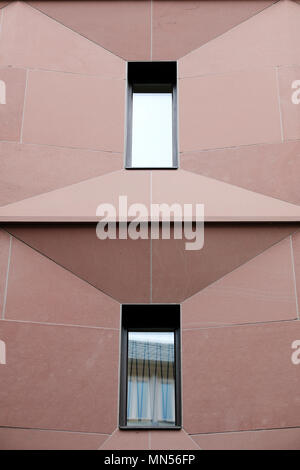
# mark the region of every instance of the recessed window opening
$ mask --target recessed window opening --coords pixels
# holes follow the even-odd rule
[[[176,62],[128,62],[128,69],[127,125],[126,160],[126,168],[176,168],[178,159],[177,138],[177,67]]]
[[[176,305],[123,305],[122,310],[122,341],[120,405],[120,427],[128,429],[142,428],[169,429],[180,428],[181,418],[180,361],[180,307]]]

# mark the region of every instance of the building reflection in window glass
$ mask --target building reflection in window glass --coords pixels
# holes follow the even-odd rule
[[[149,426],[154,427],[175,425],[175,391],[174,332],[146,332],[128,331],[128,378],[127,401],[127,426]]]

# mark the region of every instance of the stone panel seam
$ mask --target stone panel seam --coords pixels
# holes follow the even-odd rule
[[[275,141],[273,142],[257,142],[252,144],[248,144],[233,146],[224,147],[206,148],[201,148],[189,150],[188,149],[184,150],[180,150],[181,157],[183,157],[187,154],[196,153],[204,152],[202,153],[227,150],[237,150],[241,149],[242,150],[245,148],[250,147],[254,147],[270,145],[279,145],[284,143],[280,141]],[[296,139],[294,140],[286,140],[285,143],[290,142],[299,142],[300,140],[300,139]],[[185,170],[188,171],[190,170]]]
[[[82,431],[77,431],[65,430],[46,428],[32,428],[28,427],[10,426],[0,425],[0,429],[7,429],[22,430],[48,432],[68,433],[73,434],[80,434],[106,436],[110,436],[109,434],[105,433],[92,432]]]
[[[97,450],[101,450],[105,443],[106,444],[110,439],[111,441],[111,439],[118,430],[118,428],[116,428],[113,432],[112,434],[108,435],[108,437],[101,445]]]
[[[52,17],[46,13],[45,13],[36,7],[34,7],[26,2],[22,2],[27,4],[26,5],[26,6],[55,22],[57,24],[76,35],[77,35],[88,41],[93,44],[101,48],[110,54],[117,57],[124,62],[125,60],[124,58],[106,48],[79,32],[69,27]]]
[[[230,146],[226,147],[206,148],[202,148],[191,150],[181,150],[180,153],[182,157],[183,157],[192,153],[201,153],[216,152],[226,150],[237,150],[242,149],[242,150],[248,147],[268,146],[275,145],[284,145],[289,142],[291,143],[296,142],[300,142],[300,139],[288,139],[284,141],[286,142],[269,142],[259,143],[247,144]]]
[[[152,62],[153,58],[153,0],[150,0],[150,59]]]
[[[122,170],[118,169],[116,170],[108,171],[108,172],[97,175],[92,177],[88,177],[87,179],[82,180],[63,186],[44,192],[32,195],[33,196],[26,197],[23,199],[18,200],[11,202],[7,204],[0,204],[0,208],[15,204],[31,199],[46,195],[51,193],[55,191],[59,191],[79,184],[87,182],[96,178],[104,177],[105,176],[122,171]],[[19,144],[21,143],[16,143]],[[95,222],[96,224],[96,219]]]
[[[3,231],[4,231],[20,242],[32,249],[34,251],[38,253],[57,265],[70,273],[85,283],[89,284],[91,286],[100,292],[113,300],[118,303],[120,303],[120,301],[97,287],[90,282],[79,276],[73,272],[71,270],[60,264],[45,254],[24,241],[20,238],[16,236],[11,234],[6,228],[0,226]]]
[[[126,77],[114,77],[102,76],[101,74],[83,73],[78,72],[68,71],[57,69],[48,69],[40,67],[32,67],[28,66],[26,67],[18,65],[17,66],[8,64],[1,64],[0,69],[5,69],[7,68],[12,69],[27,70],[33,72],[41,72],[56,73],[60,74],[77,75],[81,77],[86,77],[84,78],[91,77],[98,78],[102,80],[107,80],[112,81],[110,80],[119,81],[126,81]]]
[[[272,70],[276,69],[298,67],[300,66],[300,60],[299,63],[278,65],[270,64],[272,65],[264,65],[258,66],[252,65],[248,67],[238,68],[233,68],[228,70],[216,72],[200,72],[195,75],[179,76],[178,79],[179,81],[206,77],[219,76],[229,75],[246,72],[255,71],[259,72],[264,71]]]
[[[285,142],[289,143],[298,142],[300,141],[300,139],[286,139]]]
[[[0,142],[9,143],[15,143],[25,145],[34,146],[40,146],[48,148],[62,149],[83,151],[94,152],[101,152],[111,154],[115,154],[122,155],[123,153],[124,152],[114,150],[100,149],[89,148],[83,147],[61,146],[32,142],[26,142],[12,141],[0,140]],[[117,171],[121,171],[119,170],[114,170],[113,172]]]
[[[84,151],[88,152],[103,153],[123,155],[123,152],[119,151],[109,150],[80,147],[76,147],[62,146],[39,143],[29,142],[12,141],[4,140],[0,140],[0,143],[17,144],[21,144],[25,146],[33,146],[51,148],[65,150],[63,149],[71,150]],[[113,170],[113,172],[117,171],[121,171],[119,170]]]
[[[221,179],[214,176],[209,176],[203,172],[203,170],[200,172],[183,168],[182,167],[182,171],[186,171],[191,173],[195,175],[198,175],[226,184],[257,194],[280,201],[280,202],[284,202],[291,205],[300,207],[300,200],[298,204],[287,199],[282,199],[277,196],[269,194],[256,191],[245,187],[240,184],[236,183],[234,184],[229,182],[224,179]]]
[[[198,175],[198,174],[208,179],[223,183],[230,186],[238,188],[243,189],[246,191],[256,194],[258,194],[277,201],[284,202],[293,206],[298,207],[300,206],[300,204],[295,204],[288,201],[286,201],[274,196],[269,196],[259,192],[245,188],[242,186],[226,182],[218,178],[210,176],[190,170],[183,168],[179,170],[182,172],[189,173],[194,175]],[[150,185],[152,188],[152,171],[151,173],[150,181]],[[184,152],[180,152],[183,154],[192,153],[191,152]],[[225,148],[223,149],[214,149],[215,151],[218,150],[225,150]],[[152,203],[152,192],[151,195],[150,203]],[[294,223],[296,222],[291,220],[287,222]],[[238,147],[230,147],[232,148],[227,148],[229,149],[233,149]],[[257,145],[266,145],[264,144],[254,144]],[[206,152],[206,150],[202,150],[201,152]],[[269,145],[275,145],[273,144],[275,143],[271,144]],[[119,171],[121,170],[117,170],[115,171]]]
[[[183,327],[182,332],[203,330],[229,328],[248,327],[261,326],[265,326],[284,323],[284,324],[291,323],[298,323],[298,319],[296,317],[295,319],[281,320],[266,321],[258,322],[254,322],[226,324],[219,324],[215,326],[207,326],[191,328],[184,328]]]
[[[0,35],[1,35],[3,24],[4,14],[4,10],[8,7],[10,3],[13,3],[9,1],[5,3],[0,9]]]
[[[5,283],[3,298],[2,315],[1,317],[3,321],[5,318],[5,313],[7,297],[8,285],[9,274],[11,261],[12,241],[12,237],[10,234],[9,241],[9,245],[8,256],[7,267]]]
[[[229,431],[211,432],[193,433],[189,433],[189,436],[194,437],[192,436],[220,435],[232,434],[245,433],[250,433],[272,431],[288,430],[299,429],[300,431],[300,426],[291,426],[293,427],[275,428],[266,428],[248,429],[250,430],[245,429],[239,430]]]
[[[298,63],[286,64],[282,64],[277,66],[279,70],[280,69],[284,69],[291,68],[291,69],[297,67],[299,67],[300,66],[300,62]],[[295,0],[291,0],[293,1]]]
[[[293,235],[298,232],[299,232],[300,228],[297,229],[287,236],[285,236],[281,239],[272,244],[257,254],[252,258],[241,264],[236,267],[211,283],[202,289],[201,289],[195,293],[181,301],[181,304],[183,304],[187,301],[191,299],[193,297],[204,291],[212,286],[222,280],[228,275],[234,272],[243,266],[247,265],[249,263],[259,256],[263,254],[269,250],[277,245],[278,245],[285,240],[289,239],[289,237]]]
[[[209,148],[189,149],[182,150],[181,149],[180,154],[186,154],[200,152],[206,152],[211,151],[224,150],[241,149],[245,147],[249,147],[267,145],[272,145],[281,144],[282,142],[280,138],[279,140],[269,141],[270,142],[264,141],[256,142],[252,144],[248,143],[243,145],[238,146],[218,147]],[[292,142],[293,140],[288,140],[285,142]],[[300,140],[298,139],[299,140],[295,140],[296,141]]]
[[[25,85],[24,96],[23,106],[22,117],[20,135],[20,143],[23,143],[23,135],[24,121],[25,113],[26,101],[28,84],[29,72],[27,68],[26,73]]]
[[[281,0],[276,0],[272,2],[272,4],[267,6],[261,10],[255,13],[254,13],[231,28],[220,34],[216,36],[200,46],[201,47],[197,47],[191,51],[190,51],[182,56],[179,60],[180,60],[205,46],[211,42],[221,37],[234,30],[244,23],[245,23],[256,16],[260,14],[266,10],[273,7],[276,3],[280,3]]]
[[[277,65],[275,68],[276,77],[277,89],[278,104],[279,114],[280,123],[281,135],[281,139],[283,143],[284,141],[284,135],[283,124],[283,120],[281,104],[280,92],[279,77],[279,70],[278,72],[279,67]]]
[[[0,12],[0,39],[1,41],[1,36],[3,25],[3,14],[4,16],[3,11],[3,7]]]
[[[195,445],[200,449],[198,450],[203,450],[199,445],[198,443],[193,440],[192,436],[187,433],[183,427],[182,430],[184,432],[188,438],[192,440]]]
[[[41,322],[26,320],[19,320],[11,318],[2,318],[7,322],[16,323],[20,323],[38,325],[64,327],[80,328],[89,329],[103,330],[119,332],[119,328],[114,328],[98,326],[83,325],[73,324],[56,323],[46,322]]]
[[[297,285],[296,276],[295,265],[294,252],[293,245],[293,241],[292,236],[290,236],[290,240],[291,256],[292,265],[293,277],[294,288],[295,296],[296,308],[297,316],[298,320],[300,320],[299,311],[299,305],[298,298]]]

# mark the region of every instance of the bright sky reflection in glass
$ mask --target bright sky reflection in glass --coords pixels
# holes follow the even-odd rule
[[[175,425],[175,375],[174,352],[174,332],[132,332],[128,331],[128,387],[127,410],[127,426],[170,426]]]
[[[172,148],[172,93],[133,93],[132,144],[132,167],[172,167],[173,163]]]

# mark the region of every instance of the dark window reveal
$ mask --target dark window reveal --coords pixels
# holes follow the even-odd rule
[[[177,168],[178,164],[177,133],[177,62],[128,62],[128,69],[127,125],[126,162],[126,168]]]
[[[179,429],[181,424],[181,399],[180,376],[180,305],[123,305],[122,310],[121,392],[120,399],[120,427],[128,429],[137,428]]]

